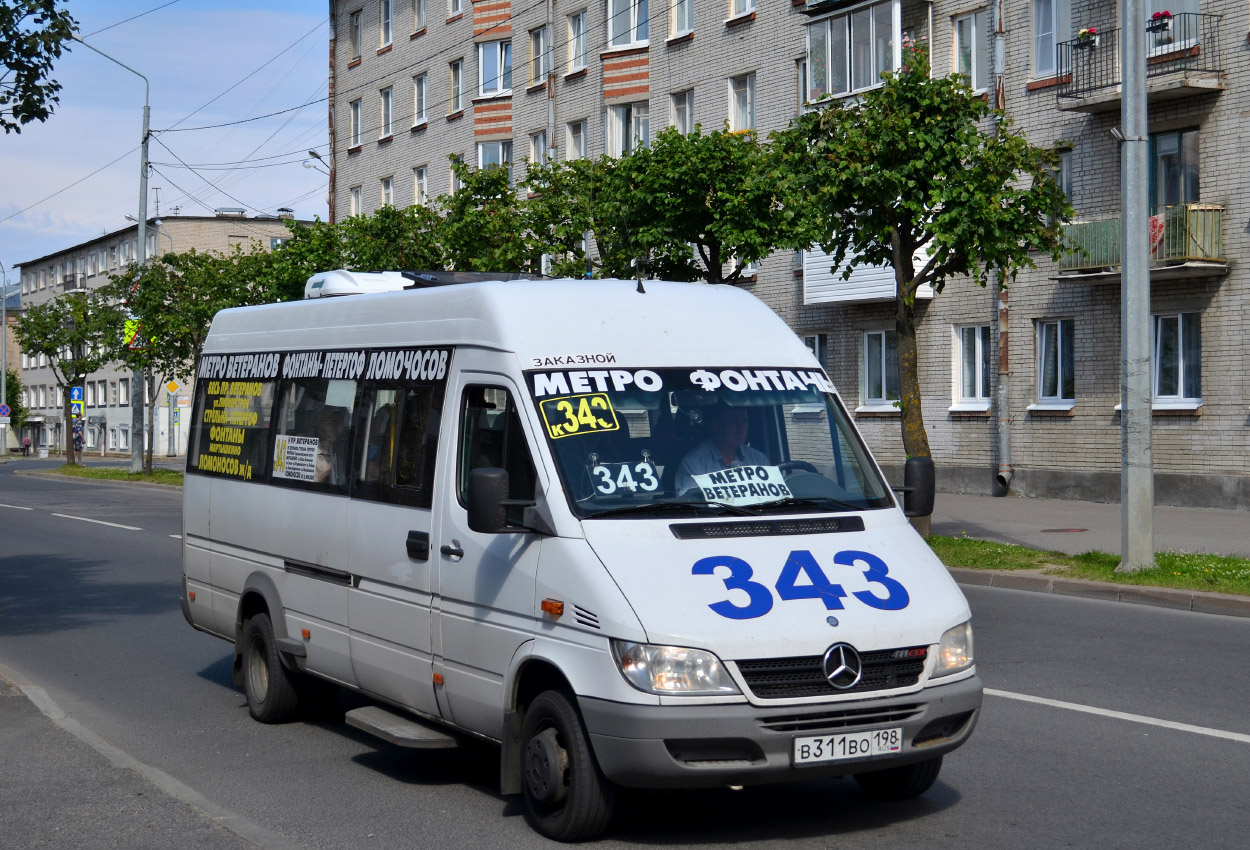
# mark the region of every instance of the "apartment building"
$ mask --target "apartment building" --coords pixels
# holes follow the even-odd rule
[[[1250,282],[1238,261],[1247,249],[1250,189],[1246,186],[1240,127],[1250,105],[1235,83],[1245,77],[1247,8],[1224,0],[1155,1],[1142,21],[1122,21],[1119,0],[1001,0],[996,17],[985,0],[818,0],[764,4],[757,0],[566,0],[532,3],[500,0],[331,0],[331,217],[420,202],[452,189],[449,155],[479,164],[626,153],[665,126],[770,130],[782,127],[811,99],[827,94],[849,98],[878,84],[880,72],[898,67],[904,38],[928,40],[935,74],[965,73],[975,89],[998,101],[1030,141],[1060,151],[1059,176],[1077,212],[1066,232],[1081,249],[1023,272],[1005,297],[967,281],[952,281],[940,295],[921,292],[919,330],[924,415],[942,489],[1001,493],[1000,471],[1013,494],[1118,501],[1120,458],[1120,47],[1125,26],[1148,30],[1149,183],[1156,497],[1160,503],[1250,508],[1248,346],[1241,331],[1250,305]],[[883,464],[902,463],[890,270],[858,269],[848,281],[830,272],[827,256],[813,252],[773,254],[745,285],[771,305],[819,354]],[[990,61],[997,40],[1003,67]]]
[[[115,273],[139,259],[137,228],[135,224],[63,250],[18,264],[20,271],[20,297],[23,308],[41,304],[68,292],[99,288]],[[290,211],[282,211],[280,217],[248,218],[243,209],[221,209],[213,216],[170,216],[148,220],[146,230],[147,256],[191,250],[223,252],[257,243],[270,250],[289,235],[285,222]],[[90,453],[129,452],[131,444],[131,371],[109,367],[88,377],[83,387],[86,451]],[[25,401],[30,413],[21,437],[30,436],[33,450],[64,447],[63,391],[45,357],[20,353],[20,365]],[[178,377],[179,391],[171,395],[160,388],[156,411],[155,452],[168,452],[171,435],[176,454],[184,454],[187,436],[184,417],[190,415],[191,379]]]

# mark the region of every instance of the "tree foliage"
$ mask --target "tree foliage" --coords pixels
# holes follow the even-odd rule
[[[791,162],[785,171],[804,200],[804,242],[822,246],[837,267],[846,262],[845,277],[857,266],[890,266],[896,279],[895,321],[897,330],[904,448],[908,456],[931,456],[921,412],[915,330],[916,289],[927,284],[939,293],[951,277],[971,276],[984,286],[991,278],[1006,285],[1040,252],[1059,259],[1062,222],[1072,211],[1053,176],[1056,163],[1054,152],[1033,146],[980,97],[973,94],[964,77],[930,78],[927,51],[914,45],[906,48],[901,70],[883,75],[883,85],[850,102],[832,102],[799,118],[791,128],[775,136],[779,154]]]
[[[78,23],[57,0],[0,0],[0,126],[6,133],[21,132],[22,126],[33,121],[46,121],[59,99],[60,84],[49,77],[54,61],[60,57],[65,43],[78,29]]]
[[[14,433],[22,427],[29,412],[27,407],[23,402],[22,384],[19,371],[11,367],[6,367],[6,383],[5,388],[6,402],[11,409],[9,426]],[[0,447],[1,452],[4,447]]]

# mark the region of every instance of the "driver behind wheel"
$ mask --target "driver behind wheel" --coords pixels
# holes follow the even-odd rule
[[[770,464],[769,458],[762,452],[745,444],[748,434],[748,418],[746,409],[718,404],[704,411],[706,439],[687,454],[679,464],[675,484],[678,493],[696,486],[693,476],[710,473],[733,467],[746,466],[766,466]]]

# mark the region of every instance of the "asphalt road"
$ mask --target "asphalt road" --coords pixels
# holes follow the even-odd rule
[[[1250,809],[1244,802],[1250,767],[1250,683],[1244,659],[1250,636],[1249,620],[971,586],[980,674],[989,690],[980,724],[969,745],[948,757],[937,786],[920,800],[890,804],[871,802],[844,779],[769,788],[628,796],[602,845],[774,846],[781,840],[802,848],[1108,848],[1243,847],[1250,832]],[[332,719],[267,727],[249,720],[242,694],[230,684],[230,646],[189,629],[178,610],[180,506],[177,492],[75,484],[16,477],[0,466],[0,662],[40,686],[75,722],[129,756],[192,789],[215,807],[256,828],[251,839],[269,848],[532,848],[551,844],[528,829],[518,800],[498,796],[496,754],[488,747],[418,753],[391,748]],[[7,796],[0,806],[0,848],[36,846],[65,816],[66,799]],[[143,816],[134,818],[136,840],[117,846],[157,846]],[[174,827],[200,838],[193,811]],[[0,700],[0,719],[16,718],[12,697]],[[73,823],[74,835],[91,834],[91,824]],[[100,831],[127,827],[101,817]],[[49,764],[55,766],[59,751],[49,742]],[[152,784],[149,797],[166,793]]]

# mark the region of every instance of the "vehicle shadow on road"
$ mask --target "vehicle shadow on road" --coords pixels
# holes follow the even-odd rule
[[[103,623],[138,615],[150,615],[177,605],[176,597],[171,599],[169,582],[111,582],[100,579],[108,572],[105,562],[72,557],[42,555],[0,558],[0,636],[47,634],[98,626]]]

